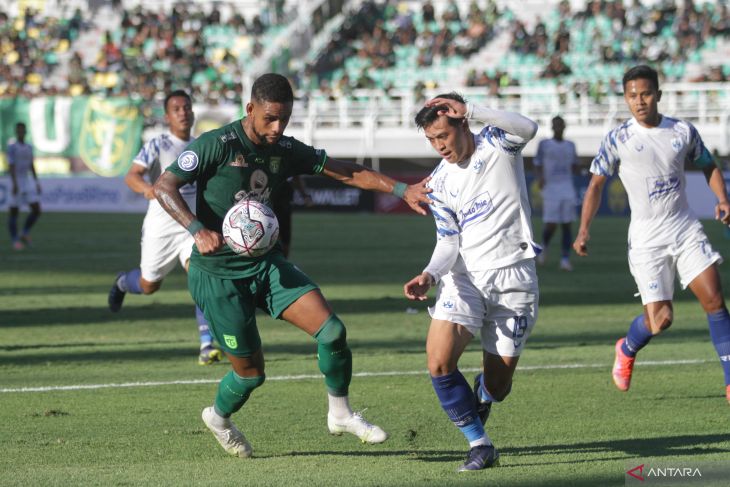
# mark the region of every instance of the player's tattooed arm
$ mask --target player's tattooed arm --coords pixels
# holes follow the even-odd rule
[[[422,215],[428,214],[424,207],[431,202],[427,196],[432,190],[426,186],[431,177],[425,178],[416,184],[407,185],[382,174],[355,163],[329,158],[323,169],[323,174],[351,186],[366,190],[390,193],[402,198],[414,211]]]
[[[199,251],[202,255],[213,253],[220,249],[223,245],[223,239],[221,234],[212,230],[205,228],[192,212],[179,192],[179,188],[187,183],[170,171],[165,171],[157,180],[154,186],[154,192],[159,203],[175,220],[187,229],[193,236]]]

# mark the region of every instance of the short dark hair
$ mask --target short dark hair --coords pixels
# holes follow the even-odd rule
[[[251,99],[260,102],[287,103],[293,102],[294,98],[292,87],[287,78],[277,73],[266,73],[255,80],[251,90]]]
[[[622,85],[625,92],[627,82],[638,79],[645,79],[651,82],[655,90],[659,90],[658,72],[647,65],[638,65],[629,69],[624,75],[622,81]]]
[[[438,112],[448,108],[444,105],[437,105],[429,107],[425,106],[415,115],[415,123],[418,129],[424,129],[428,127],[439,117]],[[454,100],[465,104],[466,102],[465,98],[461,95],[455,92],[450,92],[452,93],[440,94],[434,98],[445,98]],[[448,121],[450,125],[457,126],[462,123],[460,119],[448,117]]]
[[[565,126],[565,120],[559,115],[557,115],[552,118],[551,122],[562,122]]]
[[[23,122],[17,122],[16,125],[16,129],[20,128],[21,127],[25,129],[26,128],[26,124]]]
[[[168,104],[169,100],[174,97],[183,97],[185,98],[192,103],[192,100],[190,96],[186,91],[182,90],[175,90],[170,93],[165,97],[163,106],[165,111],[166,112],[167,112]]]

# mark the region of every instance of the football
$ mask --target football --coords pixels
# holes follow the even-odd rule
[[[279,234],[279,225],[275,214],[269,207],[255,200],[244,200],[231,207],[223,219],[222,231],[225,242],[236,253],[250,257],[257,257],[265,254],[275,245]]]

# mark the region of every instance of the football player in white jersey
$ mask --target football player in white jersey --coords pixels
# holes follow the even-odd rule
[[[149,206],[143,222],[140,267],[126,272],[119,273],[109,293],[108,302],[111,311],[117,312],[121,309],[126,293],[150,295],[161,287],[164,277],[174,269],[177,261],[187,270],[194,240],[188,231],[169,216],[156,200],[153,185],[159,176],[178,156],[193,139],[191,131],[194,120],[191,98],[185,91],[178,90],[169,94],[164,100],[165,118],[170,130],[149,140],[140,150],[126,176],[125,181],[129,187],[149,200]],[[199,364],[206,365],[221,360],[222,352],[214,346],[208,323],[200,309],[196,307],[195,311],[200,340]],[[179,189],[189,206],[195,208],[196,189],[194,185],[188,185]]]
[[[33,146],[25,142],[26,126],[22,121],[16,125],[16,140],[8,145],[6,150],[12,187],[9,203],[9,217],[8,226],[13,247],[16,250],[22,250],[31,243],[29,235],[30,230],[41,214],[40,201],[41,190],[34,164]],[[18,235],[17,221],[19,214],[19,207],[26,203],[30,208],[30,212],[25,221],[22,233]],[[29,174],[34,178],[32,182]]]
[[[626,190],[631,210],[628,257],[630,269],[638,287],[644,309],[633,321],[626,336],[619,339],[615,346],[615,361],[612,373],[615,385],[623,392],[629,389],[636,354],[655,336],[672,325],[674,281],[677,274],[683,288],[690,288],[707,314],[711,337],[724,369],[726,398],[730,402],[730,316],[725,305],[717,265],[722,262],[721,256],[713,250],[701,224],[688,205],[684,170],[686,162],[703,171],[711,190],[718,200],[714,215],[725,224],[730,224],[730,205],[723,176],[694,126],[688,122],[662,115],[657,106],[661,98],[657,72],[649,66],[641,65],[628,69],[623,78],[624,99],[634,117],[607,133],[591,166],[592,177],[583,202],[580,228],[573,246],[579,255],[586,256],[590,225],[600,204],[602,191],[607,179],[616,172]]]
[[[573,171],[578,162],[575,145],[572,141],[564,139],[565,122],[562,117],[557,116],[552,119],[553,138],[541,140],[538,146],[537,153],[533,161],[535,168],[539,186],[542,191],[543,205],[543,222],[542,243],[543,251],[537,258],[538,264],[544,264],[547,256],[548,245],[559,223],[562,231],[560,269],[571,272],[572,266],[569,259],[572,240],[572,223],[575,219],[577,199],[575,188],[573,182]]]
[[[438,285],[435,305],[429,309],[432,319],[427,338],[427,359],[433,387],[445,412],[471,445],[466,460],[458,471],[477,470],[497,465],[499,456],[484,428],[492,403],[502,401],[511,391],[512,377],[520,355],[537,318],[538,304],[538,285],[534,258],[541,250],[533,240],[528,199],[521,150],[536,133],[538,124],[521,115],[468,104],[456,92],[432,98],[416,116],[415,122],[442,159],[431,175],[430,207],[437,226],[437,242],[431,259],[425,270],[403,285],[406,298],[424,301],[430,287]],[[473,390],[458,368],[458,361],[468,343],[479,333],[483,352],[483,372],[476,376]],[[469,121],[483,122],[486,126],[477,134],[471,133]]]

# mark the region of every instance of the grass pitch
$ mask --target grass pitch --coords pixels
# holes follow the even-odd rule
[[[313,340],[286,323],[258,315],[269,380],[233,418],[254,445],[255,458],[243,460],[228,456],[204,427],[199,412],[213,401],[217,381],[229,370],[226,363],[203,368],[196,363],[197,333],[184,273],[177,269],[154,296],[127,296],[122,312],[113,315],[106,307],[107,292],[117,272],[138,266],[141,215],[87,215],[45,214],[36,227],[34,248],[14,253],[4,233],[0,238],[0,437],[0,485],[227,485],[270,486],[625,485],[625,471],[638,465],[675,465],[726,464],[730,456],[730,408],[724,398],[722,371],[710,340],[703,311],[689,292],[676,292],[674,326],[640,353],[630,393],[617,392],[610,379],[614,343],[641,308],[625,257],[626,220],[598,219],[594,225],[589,259],[574,259],[574,273],[558,271],[556,249],[540,272],[541,301],[538,322],[522,357],[510,398],[493,408],[487,429],[502,455],[500,468],[473,473],[455,473],[468,446],[440,408],[425,368],[426,303],[411,303],[402,298],[402,284],[426,266],[435,239],[433,221],[429,217],[313,214],[296,214],[292,260],[315,279],[347,326],[356,375],[351,388],[351,404],[392,435],[383,445],[361,445],[354,436],[333,437],[327,434],[325,388],[318,373]],[[705,223],[713,246],[730,258],[730,246],[719,223]],[[481,361],[476,339],[459,364],[470,380]],[[729,289],[727,264],[723,266],[725,289]]]

